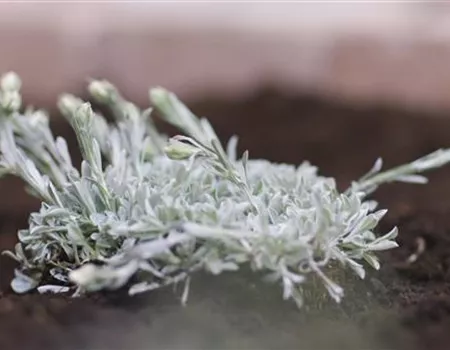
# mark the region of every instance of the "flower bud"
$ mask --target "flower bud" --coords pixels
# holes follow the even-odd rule
[[[115,99],[117,95],[117,91],[115,87],[109,82],[105,80],[99,81],[101,80],[95,80],[90,83],[88,88],[89,92],[94,99],[98,102],[106,104],[109,103]]]
[[[177,160],[183,160],[188,159],[192,156],[198,153],[200,151],[195,147],[190,145],[173,139],[171,139],[168,144],[165,148],[164,150],[166,154],[170,159]]]
[[[152,88],[149,93],[150,100],[154,107],[160,112],[160,116],[166,121],[178,127],[183,127],[179,120],[179,111],[175,109],[174,103],[178,103],[179,108],[181,104],[172,93],[161,87]]]
[[[81,104],[81,106],[77,109],[77,113],[74,114],[74,120],[81,123],[88,123],[93,120],[92,119],[93,115],[93,111],[91,106],[90,103],[86,102]]]
[[[150,99],[152,103],[160,108],[168,103],[169,92],[163,88],[159,87],[150,90]]]
[[[0,85],[2,90],[6,92],[7,91],[19,91],[21,87],[21,81],[19,77],[16,73],[12,72],[8,72],[1,77],[1,80]]]
[[[60,97],[58,102],[58,106],[61,112],[67,117],[69,117],[73,115],[82,104],[82,100],[79,99],[72,95],[68,94],[65,94]]]
[[[20,108],[22,103],[22,99],[20,93],[17,91],[3,91],[1,95],[0,102],[0,104],[3,110],[10,112],[18,111]]]

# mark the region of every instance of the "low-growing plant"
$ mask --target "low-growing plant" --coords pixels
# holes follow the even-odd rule
[[[58,106],[75,131],[83,159],[80,170],[73,166],[66,142],[61,136],[54,138],[49,127],[49,118],[45,112],[29,108],[21,112],[20,79],[15,73],[2,76],[0,96],[0,167],[2,174],[12,174],[23,179],[30,193],[42,200],[40,211],[29,215],[29,228],[18,231],[19,242],[13,252],[4,252],[19,262],[11,286],[16,293],[24,293],[31,290],[82,293],[126,287],[131,295],[177,283],[184,283],[182,300],[186,302],[191,276],[195,271],[206,270],[214,274],[237,270],[243,265],[265,274],[267,280],[281,283],[284,299],[292,299],[300,306],[303,301],[304,280],[314,273],[334,300],[340,301],[345,290],[324,273],[331,265],[333,269],[349,268],[364,279],[366,263],[377,270],[380,266],[376,252],[396,247],[397,228],[379,237],[374,231],[387,210],[376,209],[377,203],[367,198],[381,184],[395,181],[425,183],[427,179],[417,173],[441,166],[450,161],[450,150],[440,150],[405,165],[382,172],[382,160],[378,159],[372,169],[343,193],[339,192],[334,179],[318,175],[318,169],[307,162],[297,166],[250,159],[247,151],[239,158],[236,151],[237,137],[232,137],[224,150],[209,121],[198,118],[173,94],[161,88],[150,89],[150,100],[163,119],[181,130],[184,134],[170,139],[157,131],[151,116],[152,109],[142,110],[127,100],[108,81],[91,81],[88,90],[95,101],[110,108],[115,120],[112,124],[83,101],[71,95],[61,95]]]

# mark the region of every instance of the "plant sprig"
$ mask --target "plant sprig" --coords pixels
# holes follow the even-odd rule
[[[62,292],[73,290],[75,295],[106,289],[112,290],[127,286],[131,295],[164,287],[171,284],[184,282],[183,302],[187,299],[192,274],[202,269],[217,275],[224,271],[235,271],[246,265],[255,271],[265,272],[267,280],[281,284],[284,298],[302,305],[304,284],[312,273],[319,278],[331,297],[339,303],[345,291],[326,274],[328,268],[350,268],[363,279],[365,275],[365,264],[380,268],[376,252],[396,247],[397,228],[379,237],[374,231],[387,210],[376,210],[376,203],[366,199],[380,184],[395,181],[424,183],[426,179],[416,174],[450,162],[450,150],[440,150],[406,165],[382,172],[380,159],[372,170],[343,193],[338,192],[334,179],[318,175],[318,169],[307,162],[297,166],[250,159],[247,151],[238,159],[236,150],[237,138],[233,136],[225,150],[209,122],[196,117],[175,95],[161,88],[150,89],[150,100],[165,121],[179,128],[184,134],[169,139],[157,131],[149,109],[143,111],[123,97],[113,85],[106,81],[91,81],[89,91],[95,100],[109,107],[116,120],[111,125],[88,104],[71,95],[62,95],[58,105],[75,130],[83,158],[80,172],[72,164],[64,139],[53,137],[48,125],[48,117],[41,111],[28,110],[21,114],[20,80],[13,72],[2,77],[0,96],[0,171],[18,176],[25,181],[31,192],[42,200],[40,212],[30,214],[29,227],[18,232],[19,241],[14,252],[5,252],[21,264],[11,285],[18,294],[32,290]],[[52,283],[42,276],[51,275]]]

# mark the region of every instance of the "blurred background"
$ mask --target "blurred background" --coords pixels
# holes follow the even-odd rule
[[[186,2],[148,3],[124,1],[120,2],[0,3],[0,71],[15,69],[24,79],[24,91],[28,101],[39,104],[54,103],[57,95],[63,91],[78,92],[88,77],[104,77],[110,79],[136,100],[145,102],[148,86],[161,85],[171,89],[184,98],[194,98],[214,93],[223,96],[242,96],[265,84],[287,89],[306,90],[358,101],[387,101],[423,108],[448,108],[450,88],[450,7],[448,3],[427,1],[366,3],[362,2],[294,3],[268,3],[246,2],[238,3],[208,2],[190,3]]]

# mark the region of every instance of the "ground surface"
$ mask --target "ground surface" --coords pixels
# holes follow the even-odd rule
[[[195,277],[189,305],[182,309],[177,300],[179,293],[168,290],[129,300],[117,295],[84,299],[72,299],[34,295],[14,296],[8,288],[13,264],[2,256],[0,263],[0,349],[211,349],[228,348],[339,349],[384,348],[407,349],[447,349],[450,338],[450,218],[450,167],[430,173],[431,183],[425,187],[399,184],[386,186],[376,194],[382,206],[391,209],[381,228],[386,230],[395,225],[400,227],[399,248],[383,255],[383,266],[380,272],[370,274],[366,281],[347,281],[347,297],[340,307],[324,302],[319,310],[297,311],[291,304],[281,301],[278,289],[260,283],[244,275],[217,278],[202,276]],[[428,119],[421,115],[387,108],[369,108],[356,110],[342,105],[306,98],[283,96],[266,91],[246,101],[231,103],[211,101],[196,104],[196,112],[209,117],[222,138],[228,138],[235,131],[241,135],[241,149],[249,148],[252,156],[293,163],[306,159],[319,166],[323,174],[336,177],[342,188],[370,168],[376,158],[382,155],[387,166],[403,163],[441,147],[450,146],[450,120]],[[17,207],[17,212],[1,217],[0,248],[10,248],[14,243],[14,230],[26,224],[26,212]],[[407,258],[418,249],[420,243],[426,248],[415,263],[406,263]],[[2,198],[22,196],[12,184],[10,190],[5,188]]]

